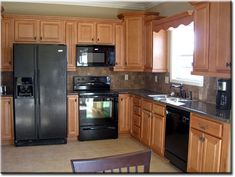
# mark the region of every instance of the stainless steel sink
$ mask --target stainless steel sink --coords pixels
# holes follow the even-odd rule
[[[177,106],[184,105],[186,104],[183,102],[190,101],[192,100],[189,100],[177,97],[172,97],[168,95],[164,94],[159,94],[157,95],[149,95],[147,96],[151,97],[155,100],[166,103],[172,104]]]

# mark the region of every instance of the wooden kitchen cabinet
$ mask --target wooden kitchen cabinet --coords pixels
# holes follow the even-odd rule
[[[78,100],[78,96],[76,95],[68,95],[67,98],[67,103],[68,107],[67,108],[68,124],[68,139],[72,140],[77,138],[79,134],[79,114],[78,107],[79,105]]]
[[[88,43],[95,44],[113,44],[114,46],[114,27],[113,23],[108,23],[90,22],[78,22],[77,30],[78,28],[77,35],[77,42],[79,43],[90,44]]]
[[[115,27],[115,60],[116,58],[115,64],[114,71],[123,71],[124,69],[124,63],[125,65],[124,58],[124,53],[125,55],[124,46],[124,26],[121,22],[120,24],[116,24]]]
[[[199,75],[219,77],[223,77],[227,78],[231,77],[231,2],[205,2],[203,3],[193,3],[195,8],[194,15],[195,37],[196,37],[195,42],[195,49],[193,63],[193,70],[192,74]]]
[[[12,19],[4,18],[3,18],[1,22],[2,27],[1,28],[1,67],[1,71],[12,71],[13,69],[13,45],[12,47],[13,39],[13,23]]]
[[[163,106],[155,103],[153,104],[152,113],[151,131],[151,141],[150,146],[153,150],[156,153],[162,157],[164,157],[165,145],[165,133],[166,119],[165,110],[165,106]]]
[[[142,107],[141,109],[142,102],[141,104],[142,100],[140,97],[134,96],[132,98],[131,104],[132,102],[132,107],[131,124],[131,135],[137,139],[138,140],[140,140],[141,136],[141,126],[142,122],[141,117]]]
[[[14,28],[14,37],[15,42],[34,42],[47,43],[51,42],[56,43],[65,43],[65,38],[64,21],[56,20],[54,20],[26,19],[22,18],[24,19],[15,19]]]
[[[130,103],[131,98],[129,94],[119,94],[119,99],[118,104],[119,102],[118,113],[118,125],[119,133],[129,133],[130,129],[130,124],[131,108],[131,101]]]
[[[74,21],[66,21],[65,29],[67,50],[67,71],[76,71],[76,43],[77,27],[77,23]]]
[[[211,173],[226,172],[227,168],[229,144],[230,144],[229,139],[230,136],[229,131],[229,125],[225,123],[212,121],[203,116],[196,115],[191,113],[191,117],[189,137],[189,144],[188,159],[187,172],[198,172]]]
[[[13,98],[11,97],[2,97],[0,98],[1,104],[1,138],[2,144],[13,144],[14,137],[13,128]]]
[[[167,72],[167,48],[167,31],[163,30],[161,30],[158,32],[153,31],[153,21],[150,21],[146,22],[146,52],[145,67],[144,71],[151,72]]]

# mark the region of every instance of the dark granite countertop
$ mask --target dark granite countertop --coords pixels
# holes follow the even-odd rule
[[[192,112],[201,114],[207,116],[212,119],[218,120],[223,122],[230,123],[231,121],[231,110],[222,110],[216,109],[216,105],[214,104],[207,103],[200,101],[196,100],[190,101],[179,101],[185,103],[184,105],[178,106],[160,101],[155,100],[147,95],[163,94],[165,93],[156,92],[147,90],[137,89],[139,90],[131,89],[117,89],[113,91],[117,91],[119,93],[128,93],[143,97],[147,99],[155,101],[158,103],[164,104],[169,106],[184,110]]]

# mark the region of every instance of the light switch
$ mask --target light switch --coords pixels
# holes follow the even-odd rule
[[[128,74],[125,74],[125,80],[128,80]]]
[[[169,77],[167,76],[165,76],[165,83],[168,84],[169,84]]]
[[[155,81],[157,84],[158,80],[158,76],[155,76]]]

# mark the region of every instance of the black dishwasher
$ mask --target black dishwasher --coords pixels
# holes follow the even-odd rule
[[[188,171],[187,170],[187,165],[188,147],[189,133],[190,117],[190,113],[187,111],[182,110],[167,106],[166,109],[166,122],[165,143],[165,152],[164,156],[173,164],[184,172]]]

